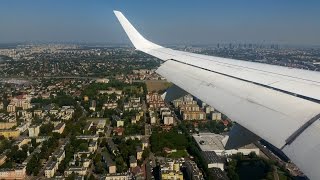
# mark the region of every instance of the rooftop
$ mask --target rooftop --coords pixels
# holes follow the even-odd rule
[[[224,163],[224,159],[216,154],[214,151],[203,151],[201,152],[205,160],[208,164],[217,163]]]
[[[202,151],[208,151],[219,150],[223,150],[225,149],[223,144],[222,141],[224,137],[225,136],[217,134],[211,133],[201,133],[197,134],[194,134],[193,137]]]

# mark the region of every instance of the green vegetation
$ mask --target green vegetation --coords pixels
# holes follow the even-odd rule
[[[92,83],[83,90],[82,95],[83,96],[87,95],[88,96],[91,98],[95,97],[97,95],[99,90],[106,90],[110,88],[114,88],[122,90],[126,85],[125,83],[118,81],[114,80],[110,80],[109,83]]]
[[[26,167],[26,171],[27,175],[32,175],[36,176],[39,172],[41,167],[40,165],[40,161],[39,154],[37,153],[35,153],[32,157],[28,163]]]
[[[177,150],[176,152],[173,152],[167,156],[170,158],[177,158],[188,157],[188,154],[186,150]]]
[[[218,134],[225,132],[225,128],[226,128],[222,122],[220,121],[210,120],[208,121],[207,121],[203,123],[199,123],[198,127],[199,131],[207,131]],[[228,128],[230,128],[229,126]]]
[[[188,141],[185,135],[183,134],[179,134],[177,129],[175,127],[168,132],[166,132],[154,131],[150,137],[151,147],[152,152],[153,152],[156,154],[163,154],[163,147],[164,149],[166,147],[171,149],[184,150],[186,146],[187,148],[188,142]]]
[[[128,124],[125,128],[125,135],[138,135],[136,134],[141,135],[139,134],[143,135],[145,132],[144,127],[143,125],[135,124],[130,124],[132,123]]]
[[[241,154],[237,154],[232,156],[232,160],[227,164],[227,170],[226,170],[231,180],[244,179],[265,179],[270,180],[274,179],[274,171],[278,168],[276,165],[273,161],[262,158],[255,155],[255,153],[252,153],[248,155],[250,156],[245,156]],[[280,177],[283,179],[291,179],[290,175],[289,174],[282,171],[282,173]]]
[[[3,153],[6,149],[10,149],[12,144],[13,143],[9,140],[3,137],[2,138],[0,141],[0,153]]]
[[[33,103],[38,104],[38,108],[40,104],[40,108],[41,107],[51,104],[55,104],[60,107],[63,106],[74,106],[76,105],[76,101],[75,100],[72,96],[68,95],[67,96],[64,92],[60,91],[61,92],[58,92],[56,97],[52,97],[51,95],[50,99],[37,98],[33,98],[31,101],[31,103]]]

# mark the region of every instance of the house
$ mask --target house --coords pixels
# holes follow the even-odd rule
[[[104,129],[104,128],[106,125],[106,120],[104,119],[102,119],[98,121],[97,126],[98,129]]]
[[[4,164],[6,161],[7,157],[5,153],[2,153],[0,156],[0,166]]]
[[[94,100],[92,100],[90,105],[89,110],[96,111],[96,101]]]
[[[135,157],[134,156],[130,156],[129,158],[130,168],[133,168],[137,166],[137,161]]]
[[[143,150],[149,147],[149,145],[148,138],[142,138],[142,150]]]
[[[172,125],[173,123],[173,116],[171,115],[164,115],[163,117],[163,121],[164,125]]]
[[[107,151],[103,151],[102,154],[102,159],[106,164],[108,169],[108,173],[111,174],[116,173],[116,164],[113,160],[112,162],[111,156]]]
[[[143,159],[142,158],[143,151],[142,148],[140,146],[137,146],[136,149],[136,154],[137,160]]]
[[[114,143],[112,140],[113,139],[107,139],[107,147],[110,153],[115,154],[113,155],[117,155],[119,152],[118,148]]]
[[[90,141],[90,142],[88,146],[88,150],[93,153],[97,150],[98,146],[98,145],[97,141]]]
[[[116,135],[121,136],[123,135],[124,129],[123,127],[118,127],[113,129],[113,133]]]
[[[124,126],[124,122],[120,117],[116,115],[112,115],[113,125],[114,123],[116,127],[123,127]]]
[[[62,134],[65,128],[65,123],[61,123],[63,122],[60,123],[55,126],[53,131],[51,131],[57,133]]]

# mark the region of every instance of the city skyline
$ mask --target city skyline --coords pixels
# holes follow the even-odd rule
[[[320,14],[317,10],[320,2],[314,1],[305,2],[291,1],[284,1],[278,2],[274,1],[262,2],[249,1],[239,2],[234,1],[218,2],[205,1],[200,3],[190,1],[178,2],[165,1],[157,2],[140,1],[136,2],[124,1],[120,2],[112,1],[96,1],[92,2],[80,1],[76,3],[60,1],[49,1],[43,2],[35,1],[27,2],[10,1],[1,3],[0,11],[2,27],[0,31],[1,36],[0,43],[23,42],[67,42],[123,44],[130,44],[121,28],[114,17],[112,10],[117,9],[132,17],[130,20],[145,37],[160,44],[183,44],[191,45],[225,43],[270,43],[294,45],[320,45],[320,25],[317,20]]]

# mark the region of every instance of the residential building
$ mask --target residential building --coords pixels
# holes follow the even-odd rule
[[[204,110],[205,108],[205,113],[208,114],[209,114],[214,111],[216,110],[212,107],[208,105],[209,106],[205,106]]]
[[[177,172],[173,171],[163,171],[162,170],[161,175],[162,180],[183,180],[183,176],[182,172],[178,171]]]
[[[112,174],[108,174],[104,177],[106,178],[102,178],[100,179],[111,180],[128,180],[132,178],[130,177],[129,173],[114,173]]]
[[[81,167],[69,167],[64,173],[65,177],[66,177],[73,173],[77,175],[84,176],[87,174],[87,168]]]
[[[26,166],[19,166],[13,169],[0,169],[0,179],[12,180],[16,180],[25,179],[26,177]]]
[[[203,175],[201,171],[197,166],[197,165],[194,161],[190,160],[186,160],[184,163],[184,165],[186,168],[186,172],[188,179],[193,180],[204,180],[204,179]]]
[[[58,163],[55,161],[50,161],[46,164],[45,169],[45,177],[47,178],[51,178],[53,177],[55,173],[58,168]]]
[[[157,119],[156,117],[156,113],[155,112],[150,110],[149,112],[150,124],[155,124]]]
[[[6,138],[16,138],[20,136],[20,131],[18,130],[0,130],[0,136],[4,136]]]
[[[119,151],[118,147],[116,146],[112,140],[113,139],[107,139],[107,147],[110,153],[115,154],[113,155],[118,155]]]
[[[103,104],[103,108],[106,109],[116,109],[118,107],[118,103],[114,102],[109,102],[111,103],[107,103]]]
[[[143,138],[141,139],[142,143],[142,150],[144,150],[144,149],[149,147],[149,143],[148,138]]]
[[[10,129],[15,126],[17,126],[17,122],[15,121],[13,122],[0,122],[0,129]]]
[[[40,131],[40,125],[33,125],[28,128],[29,133],[29,137],[37,137],[39,135]]]
[[[140,146],[137,146],[136,149],[136,154],[137,160],[143,159],[142,158],[143,151],[142,148]]]
[[[99,78],[101,79],[97,79],[96,82],[97,83],[108,83],[109,81],[109,79],[105,78]]]
[[[206,115],[205,112],[199,111],[183,111],[182,114],[183,120],[204,120],[206,119]]]
[[[213,120],[217,120],[218,121],[222,120],[222,114],[219,112],[212,112],[211,115],[211,119]]]
[[[62,134],[65,128],[65,123],[61,123],[63,122],[60,123],[55,126],[53,131],[51,131],[57,133]]]
[[[157,94],[159,93],[153,92],[155,93],[149,92],[146,96],[147,103],[149,107],[149,108],[158,109],[158,108],[165,107],[165,105],[164,101],[161,96],[162,95]]]
[[[207,165],[207,168],[220,168],[223,172],[224,170],[224,165],[226,161],[226,160],[223,159],[223,157],[219,156],[213,151],[202,151],[201,153]]]
[[[219,168],[210,168],[209,171],[209,173],[214,179],[219,180],[229,180],[229,179],[225,172],[223,171]]]
[[[163,121],[164,125],[172,125],[174,121],[173,120],[173,116],[171,115],[166,115],[164,116],[163,117]]]
[[[93,111],[96,111],[96,101],[94,100],[92,100],[90,104],[90,105],[89,109]]]
[[[104,129],[104,128],[106,125],[106,120],[104,119],[102,119],[98,121],[97,126],[98,129]]]
[[[53,153],[53,157],[55,157],[58,164],[62,163],[61,162],[65,157],[65,151],[62,147],[61,149],[59,149]]]
[[[4,164],[6,161],[7,157],[5,153],[2,153],[0,156],[0,166]]]
[[[98,145],[97,141],[90,141],[89,145],[88,146],[88,150],[92,153],[93,153],[97,150],[98,146]]]
[[[35,116],[42,117],[43,115],[43,114],[42,110],[34,110],[33,115]]]
[[[254,144],[250,144],[240,147],[236,149],[225,149],[225,145],[227,141],[228,136],[218,134],[210,133],[200,133],[198,134],[194,134],[193,137],[195,141],[196,141],[199,148],[203,151],[214,151],[218,156],[225,155],[231,155],[239,153],[241,153],[244,155],[248,155],[252,152],[253,152],[258,155],[259,155],[260,151],[258,147],[257,148]]]
[[[133,168],[137,166],[137,160],[134,156],[130,156],[129,158],[130,168]]]
[[[124,122],[120,117],[116,115],[112,115],[112,119],[114,124],[115,124],[116,127],[123,127],[124,126]]]
[[[142,106],[140,102],[139,103],[135,102],[127,102],[129,103],[124,103],[124,111],[133,111],[131,110],[140,111],[142,108]]]
[[[111,174],[117,173],[116,172],[116,164],[113,160],[112,162],[111,155],[106,151],[104,151],[100,154],[102,154],[102,159],[106,164],[108,169],[108,173]]]
[[[7,106],[7,112],[15,112],[16,110],[16,105],[11,103]]]

